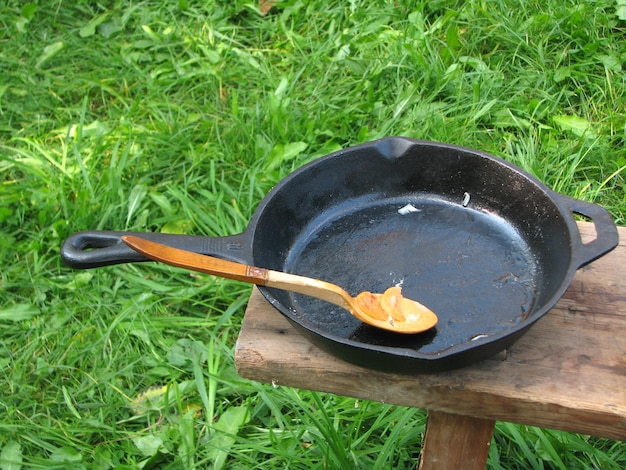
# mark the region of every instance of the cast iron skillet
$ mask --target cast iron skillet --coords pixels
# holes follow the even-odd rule
[[[285,178],[260,203],[247,229],[241,234],[217,238],[153,233],[137,235],[176,247],[267,268],[318,278],[340,285],[354,295],[363,290],[382,292],[391,285],[402,284],[404,295],[424,303],[439,315],[439,325],[429,332],[410,336],[384,332],[363,324],[342,309],[316,299],[264,287],[258,289],[295,327],[315,344],[340,358],[369,368],[398,372],[426,372],[453,369],[488,358],[516,341],[560,299],[577,269],[613,249],[618,243],[617,229],[608,212],[599,206],[555,193],[535,178],[504,161],[482,152],[445,144],[392,137],[339,151],[310,163]],[[146,260],[120,242],[124,232],[90,232],[77,233],[66,240],[61,251],[64,263],[77,269]],[[583,245],[574,218],[576,213],[594,221],[597,239]]]

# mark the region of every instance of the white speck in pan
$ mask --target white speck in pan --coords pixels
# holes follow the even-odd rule
[[[408,204],[398,210],[399,215],[406,215],[410,213],[419,212],[422,210],[417,208],[411,204]]]
[[[469,340],[471,341],[475,341],[484,338],[488,337],[488,335],[486,334],[478,334],[476,335]]]
[[[464,198],[462,203],[463,207],[467,207],[470,201],[471,197],[469,193],[467,192],[464,193]]]

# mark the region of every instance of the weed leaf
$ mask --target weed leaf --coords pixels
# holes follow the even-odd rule
[[[569,67],[558,67],[554,73],[554,79],[557,83],[571,77],[571,71]]]
[[[308,146],[305,142],[292,142],[285,145],[279,144],[275,145],[270,153],[269,158],[270,164],[269,162],[268,171],[279,168],[284,163],[294,159],[305,151]]]
[[[39,309],[31,304],[21,303],[0,309],[0,321],[9,321],[16,322],[21,321],[28,320],[34,317],[39,314]]]
[[[94,35],[97,27],[107,19],[109,13],[105,13],[95,17],[80,29],[79,32],[80,37],[84,38]]]
[[[122,30],[123,26],[120,20],[116,18],[114,18],[98,26],[97,31],[105,38],[109,38],[114,34]]]
[[[626,21],[626,0],[616,0],[617,5],[616,6],[616,14],[619,19],[623,21]]]
[[[50,456],[50,460],[55,462],[76,463],[82,461],[82,455],[77,451],[69,447],[62,447],[54,450]]]
[[[82,418],[78,411],[75,407],[73,403],[72,396],[71,398],[70,394],[65,386],[62,386],[62,392],[64,399],[64,401],[66,405],[70,411],[78,420],[82,420]]]
[[[147,435],[143,436],[139,436],[132,439],[134,443],[140,451],[145,457],[151,457],[157,454],[163,447],[163,440],[161,437],[153,435]]]
[[[20,470],[22,467],[22,451],[21,446],[18,442],[11,440],[3,447],[0,453],[0,470]]]
[[[212,447],[211,457],[213,458],[213,469],[219,470],[224,467],[229,450],[235,442],[235,438],[241,427],[249,421],[248,407],[245,405],[240,405],[228,409],[223,413],[218,421],[214,424],[213,428],[219,432],[211,441]]]
[[[570,131],[578,136],[594,137],[595,135],[590,122],[585,118],[575,115],[558,115],[553,117],[553,121],[563,130]]]
[[[139,184],[132,188],[129,196],[128,211],[126,222],[126,226],[128,227],[133,216],[136,211],[140,205],[147,193],[147,189],[145,185]]]
[[[182,338],[175,343],[167,353],[167,358],[171,365],[180,367],[190,363],[196,362],[200,364],[204,363],[207,358],[206,346],[200,342]]]
[[[79,272],[74,275],[72,280],[67,283],[63,287],[69,290],[74,290],[79,289],[89,284],[93,277],[93,273],[88,271],[82,271],[84,272]]]
[[[613,72],[622,72],[622,66],[620,58],[614,55],[603,54],[598,56],[598,58],[607,69]]]
[[[38,59],[35,66],[36,68],[40,68],[48,61],[61,51],[65,45],[63,41],[59,41],[45,47],[42,53]]]
[[[21,11],[22,16],[28,20],[31,20],[34,16],[36,12],[37,8],[37,4],[35,3],[27,3],[22,6]]]

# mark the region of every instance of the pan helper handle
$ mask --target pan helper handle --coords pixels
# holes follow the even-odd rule
[[[589,219],[593,222],[597,234],[596,239],[588,243],[583,243],[580,237],[580,232],[578,239],[574,241],[573,248],[573,262],[579,268],[591,262],[612,250],[616,247],[619,241],[618,231],[614,221],[609,212],[601,206],[557,193],[560,200],[568,209],[571,213],[579,215]]]

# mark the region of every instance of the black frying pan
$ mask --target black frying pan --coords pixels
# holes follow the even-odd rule
[[[613,249],[618,243],[617,229],[608,212],[601,207],[556,193],[533,177],[502,160],[479,151],[443,144],[392,137],[336,152],[304,166],[280,182],[260,203],[245,233],[217,238],[153,233],[137,235],[172,246],[261,267],[318,278],[340,285],[354,295],[364,290],[380,292],[393,285],[402,284],[404,296],[423,302],[440,316],[437,328],[419,335],[398,335],[366,326],[338,307],[302,295],[261,287],[261,293],[311,341],[332,354],[365,367],[398,372],[439,371],[463,366],[489,357],[516,341],[561,298],[577,269]],[[91,232],[77,233],[66,240],[61,251],[64,262],[75,269],[146,260],[119,240],[125,232]],[[583,245],[573,215],[580,214],[595,222],[597,239]]]

